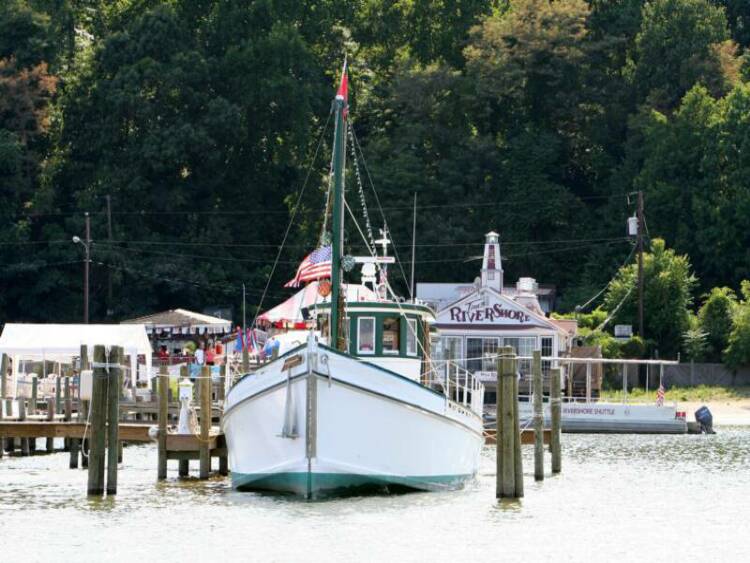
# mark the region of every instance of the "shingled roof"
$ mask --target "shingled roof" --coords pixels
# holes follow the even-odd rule
[[[175,309],[123,321],[120,324],[144,324],[148,333],[157,333],[164,332],[174,334],[221,334],[231,332],[232,328],[231,321],[224,319],[183,309]]]

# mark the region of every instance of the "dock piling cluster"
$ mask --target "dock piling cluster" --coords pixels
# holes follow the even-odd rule
[[[90,423],[91,438],[90,443],[87,491],[89,495],[103,495],[105,490],[105,451],[107,464],[106,477],[106,490],[108,495],[114,495],[117,491],[118,450],[120,373],[122,369],[123,349],[118,346],[111,347],[108,354],[103,345],[95,345],[94,350],[94,370],[92,382],[92,391]]]
[[[520,450],[521,442],[518,414],[518,396],[517,361],[511,347],[503,347],[498,360],[497,403],[497,450],[496,461],[497,467],[496,498],[523,498],[523,471]]]
[[[523,468],[521,453],[522,436],[518,411],[518,371],[516,355],[511,347],[503,347],[500,351],[497,362],[497,407],[496,430],[496,498],[518,499],[524,496]],[[534,351],[532,358],[532,395],[534,442],[534,479],[541,482],[544,478],[544,418],[543,403],[544,381],[542,369],[541,351]],[[551,368],[550,373],[550,448],[553,473],[559,473],[561,465],[560,440],[561,420],[561,368]]]

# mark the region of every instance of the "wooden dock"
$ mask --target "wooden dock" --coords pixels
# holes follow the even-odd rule
[[[167,460],[177,460],[179,464],[179,477],[189,475],[190,460],[199,460],[198,475],[202,480],[208,478],[213,468],[223,475],[228,475],[227,447],[224,436],[217,424],[223,412],[223,383],[215,384],[206,369],[198,379],[194,389],[194,409],[200,421],[200,429],[195,429],[195,433],[179,435],[171,432],[179,416],[180,405],[171,395],[165,370],[153,380],[151,400],[126,400],[122,398],[122,360],[117,346],[105,357],[105,347],[96,346],[94,350],[94,390],[91,401],[80,401],[73,395],[70,377],[58,377],[55,396],[48,397],[38,396],[35,377],[31,397],[17,398],[0,397],[0,455],[33,455],[44,452],[63,451],[70,452],[70,469],[89,468],[88,494],[104,494],[104,464],[107,459],[106,494],[115,494],[117,486],[117,466],[122,460],[122,445],[156,442],[159,455],[157,471],[159,480],[167,477]],[[63,441],[63,448],[55,448],[55,438]],[[37,449],[37,439],[45,440],[43,449]],[[218,458],[218,468],[212,466],[212,458]],[[82,358],[87,355],[82,348]],[[89,454],[83,455],[82,448]]]

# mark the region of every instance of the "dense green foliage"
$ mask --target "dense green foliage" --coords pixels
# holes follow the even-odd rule
[[[689,309],[692,304],[692,296],[696,281],[687,257],[678,255],[672,250],[665,248],[664,240],[654,239],[651,246],[651,251],[644,254],[644,303],[648,303],[649,307],[644,307],[644,330],[649,339],[654,341],[662,356],[674,356],[679,350],[681,336],[689,327]],[[612,313],[614,322],[637,326],[637,266],[633,264],[622,268],[609,286],[604,299],[604,308]]]
[[[728,345],[725,351],[725,361],[730,367],[735,368],[750,363],[750,281],[743,281],[741,289],[741,293],[742,299],[736,304],[731,331],[728,338]]]
[[[721,361],[723,352],[727,346],[730,333],[732,329],[732,320],[736,305],[736,295],[730,288],[721,287],[712,289],[705,299],[698,313],[698,329],[701,333],[706,335],[704,351],[707,357],[713,361]]]
[[[84,212],[90,213],[92,230],[92,319],[111,320],[170,307],[231,306],[239,318],[242,283],[246,284],[251,314],[260,298],[302,185],[307,186],[270,283],[265,307],[289,294],[281,288],[320,233],[332,124],[325,122],[345,51],[350,61],[352,121],[366,161],[365,180],[372,176],[402,261],[390,274],[400,290],[406,293],[412,197],[416,192],[419,204],[416,279],[470,281],[477,274],[482,235],[493,228],[502,234],[506,280],[528,275],[557,286],[563,311],[585,302],[615,276],[633,248],[624,235],[625,219],[635,211],[630,192],[643,190],[653,254],[647,260],[646,349],[666,355],[684,347],[694,296],[715,286],[738,287],[750,274],[750,191],[745,181],[750,163],[750,71],[744,62],[750,42],[750,7],[742,0],[352,0],[197,0],[191,3],[168,0],[5,0],[0,13],[0,319],[73,321],[81,317],[81,247],[69,241],[84,230]],[[710,360],[740,346],[735,327],[713,293],[699,315]],[[633,283],[632,258],[608,289],[603,310],[611,312]],[[613,321],[634,323],[634,300],[628,298]],[[372,190],[365,194],[375,229],[383,223]],[[349,252],[363,251],[356,229],[350,229]],[[353,175],[348,182],[354,212],[359,203]],[[112,204],[111,235],[106,209]]]

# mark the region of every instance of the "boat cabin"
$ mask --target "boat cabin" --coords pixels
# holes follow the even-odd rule
[[[347,350],[350,355],[363,359],[417,381],[425,370],[422,365],[429,350],[430,336],[430,327],[435,323],[435,314],[428,305],[417,303],[400,303],[385,301],[347,302],[344,308],[344,334]],[[324,336],[329,336],[330,303],[322,303],[314,306],[313,311],[318,321],[318,326]]]

